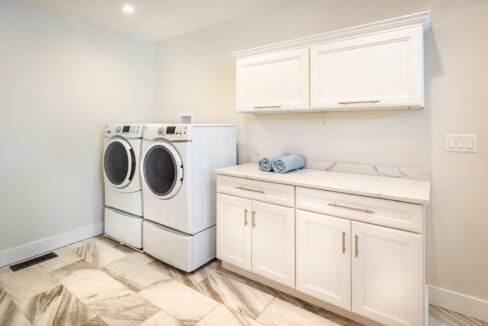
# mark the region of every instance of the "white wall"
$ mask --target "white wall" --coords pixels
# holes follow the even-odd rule
[[[155,49],[154,45],[89,25],[70,20],[54,14],[10,0],[1,0],[0,5],[0,251],[101,222],[103,201],[101,159],[104,124],[110,121],[139,121],[155,119]]]
[[[488,181],[488,155],[484,145],[488,140],[488,110],[484,110],[488,102],[486,87],[488,44],[485,39],[488,32],[488,2],[476,0],[321,0],[305,0],[293,2],[239,19],[182,36],[158,44],[157,52],[158,104],[160,118],[165,121],[175,121],[178,112],[194,112],[197,122],[233,122],[238,125],[240,162],[245,162],[255,155],[278,152],[300,152],[314,160],[332,160],[432,168],[432,202],[427,219],[427,260],[428,282],[433,285],[481,298],[488,299],[488,260],[486,255],[488,248],[488,221],[487,215]],[[262,115],[235,114],[235,69],[231,52],[265,44],[431,9],[433,13],[433,29],[425,38],[426,106],[424,111],[406,112],[365,112]],[[443,151],[445,133],[478,133],[479,150],[477,154],[448,153]]]

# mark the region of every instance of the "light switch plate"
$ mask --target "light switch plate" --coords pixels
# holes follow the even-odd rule
[[[466,152],[473,153],[477,152],[477,136],[473,134],[446,134],[445,139],[445,150],[452,152]]]

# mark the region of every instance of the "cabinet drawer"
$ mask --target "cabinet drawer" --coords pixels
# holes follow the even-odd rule
[[[294,186],[259,181],[241,178],[225,176],[217,176],[217,192],[225,194],[234,195],[239,197],[252,199],[261,201],[290,207],[294,207]]]
[[[297,187],[296,200],[296,207],[300,209],[327,214],[370,223],[421,233],[423,232],[423,206],[419,205],[369,197],[353,195],[321,190]]]

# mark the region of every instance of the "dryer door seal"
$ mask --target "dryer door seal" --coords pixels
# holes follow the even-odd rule
[[[169,199],[175,196],[181,187],[183,182],[183,164],[180,155],[174,146],[167,142],[158,142],[148,148],[144,154],[141,166],[143,178],[145,183],[154,195],[161,199]]]
[[[114,138],[106,147],[104,153],[104,173],[110,183],[117,188],[123,188],[130,184],[134,176],[136,166],[135,165],[135,154],[130,144],[125,140],[121,138]]]

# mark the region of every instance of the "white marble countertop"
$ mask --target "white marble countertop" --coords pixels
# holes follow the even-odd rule
[[[284,174],[280,174],[272,172],[264,172],[259,170],[257,163],[249,163],[236,166],[224,168],[216,170],[216,174],[284,184],[339,192],[400,201],[419,204],[427,204],[430,200],[430,182],[426,181],[414,180],[380,176],[363,175],[357,174],[307,169],[297,171]]]

